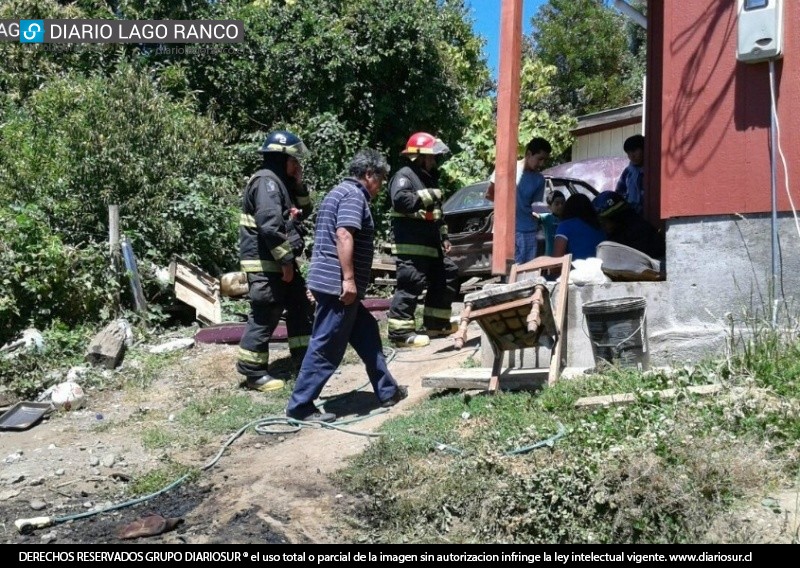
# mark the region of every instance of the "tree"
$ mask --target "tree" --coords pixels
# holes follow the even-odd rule
[[[543,63],[555,66],[558,71],[552,81],[557,93],[557,114],[568,113],[580,115],[630,104],[640,99],[641,83],[637,85],[628,79],[637,73],[637,63],[631,48],[640,48],[629,41],[629,27],[625,19],[618,13],[605,5],[604,0],[552,0],[547,4],[543,5],[533,20],[533,52]]]
[[[200,105],[231,125],[240,135],[257,130],[269,130],[279,123],[302,123],[317,115],[330,113],[350,131],[359,133],[374,145],[396,151],[411,132],[426,129],[453,141],[459,138],[464,125],[461,103],[465,96],[485,90],[489,70],[481,58],[480,41],[472,34],[463,0],[416,0],[398,3],[394,0],[307,0],[295,2],[271,0],[235,0],[217,4],[213,17],[245,21],[245,43],[211,51],[201,56],[151,52],[145,54],[150,64],[158,64],[158,80],[172,92],[196,92]]]
[[[543,137],[551,143],[554,157],[558,157],[568,152],[572,142],[570,130],[575,124],[575,119],[568,115],[554,116],[549,112],[548,107],[553,95],[551,84],[556,73],[555,67],[546,65],[534,58],[528,56],[523,58],[521,69],[520,114],[518,141],[518,155],[522,156],[530,139],[536,136]],[[496,154],[496,100],[490,96],[468,98],[466,114],[469,124],[460,142],[461,151],[446,162],[443,168],[455,187],[461,187],[470,183],[486,179],[495,166]]]
[[[31,202],[46,216],[49,226],[65,245],[105,242],[108,232],[108,204],[119,204],[122,230],[132,239],[138,257],[164,265],[177,253],[215,273],[234,267],[239,179],[225,128],[196,113],[191,101],[176,101],[158,91],[148,75],[129,66],[122,66],[110,77],[88,77],[69,75],[50,81],[18,107],[7,108],[0,129],[0,207]]]

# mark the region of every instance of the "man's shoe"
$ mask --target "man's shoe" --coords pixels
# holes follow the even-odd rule
[[[310,422],[319,422],[330,423],[336,421],[336,415],[328,412],[321,412],[315,409],[315,410],[307,413],[299,412],[291,413],[287,410],[286,414],[287,418],[299,421]]]
[[[425,333],[431,338],[444,337],[451,335],[456,332],[457,332],[459,328],[459,324],[455,322],[451,322],[450,326],[442,329],[426,329]]]
[[[405,339],[393,340],[391,342],[393,346],[401,348],[411,348],[424,347],[430,345],[430,339],[427,335],[413,334]]]
[[[399,402],[404,399],[408,397],[408,391],[407,387],[398,385],[395,393],[392,397],[387,400],[382,402],[381,405],[382,408],[390,408],[394,406]]]
[[[265,375],[261,377],[248,377],[246,382],[247,388],[263,392],[267,392],[279,390],[284,388],[285,384],[283,380],[274,378],[268,375]]]

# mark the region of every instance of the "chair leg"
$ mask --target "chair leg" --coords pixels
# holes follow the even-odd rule
[[[495,349],[494,358],[491,377],[488,390],[490,394],[493,394],[499,390],[499,376],[501,371],[502,365],[502,351]]]

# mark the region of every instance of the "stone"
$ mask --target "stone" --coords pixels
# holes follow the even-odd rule
[[[85,358],[91,365],[103,367],[107,369],[114,369],[121,364],[126,349],[125,342],[125,331],[116,321],[110,323],[99,333],[94,337],[87,351]]]
[[[21,491],[17,490],[8,490],[1,493],[0,494],[0,501],[6,501],[15,497],[19,495]]]
[[[196,341],[192,338],[181,338],[156,346],[149,348],[149,353],[154,354],[162,354],[189,348],[193,347]]]

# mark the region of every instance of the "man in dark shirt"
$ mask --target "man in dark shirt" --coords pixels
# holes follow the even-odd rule
[[[626,200],[635,213],[642,215],[644,211],[644,172],[643,168],[644,156],[644,144],[645,140],[642,135],[638,134],[629,137],[625,140],[623,148],[630,161],[628,166],[623,171],[617,183],[615,190],[618,193]]]
[[[349,166],[349,176],[330,191],[323,201],[318,212],[311,265],[308,276],[308,286],[317,302],[311,340],[286,411],[288,417],[297,420],[332,423],[336,418],[334,414],[318,410],[314,402],[341,362],[348,344],[352,345],[364,364],[374,391],[382,407],[391,407],[407,396],[407,389],[397,384],[388,369],[376,320],[361,302],[366,295],[374,249],[374,222],[368,203],[376,196],[389,172],[389,167],[384,156],[372,149],[363,149],[356,154]]]
[[[637,214],[619,193],[608,191],[604,191],[594,198],[593,205],[598,215],[600,223],[606,234],[608,240],[620,243],[644,253],[654,259],[663,259],[666,251],[665,239],[651,224]]]

